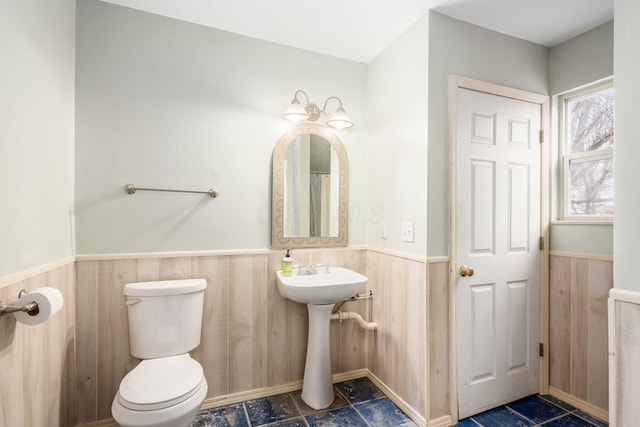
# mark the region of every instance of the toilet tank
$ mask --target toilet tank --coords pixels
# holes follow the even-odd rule
[[[206,279],[187,279],[183,280],[173,280],[131,283],[125,285],[124,290],[128,312],[129,334],[131,353],[135,358],[146,359],[165,357],[187,353],[199,346],[201,338],[201,332],[204,294],[207,284]]]

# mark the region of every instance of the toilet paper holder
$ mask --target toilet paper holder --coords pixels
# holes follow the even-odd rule
[[[31,315],[34,316],[38,314],[39,310],[38,306],[36,302],[32,302],[21,306],[7,305],[0,300],[0,317],[1,317],[7,314],[18,312],[26,312]],[[19,293],[19,299],[29,292],[23,289]]]

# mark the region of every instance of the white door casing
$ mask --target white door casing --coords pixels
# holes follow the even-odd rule
[[[540,293],[541,252],[539,246],[541,232],[540,209],[540,170],[541,152],[539,138],[542,105],[467,89],[458,88],[456,101],[455,194],[455,251],[452,265],[456,299],[457,357],[457,390],[459,417],[463,418],[539,391]],[[473,275],[461,276],[457,270],[464,265],[473,269]]]

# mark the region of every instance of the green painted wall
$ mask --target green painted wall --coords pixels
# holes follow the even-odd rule
[[[72,234],[74,191],[74,62],[75,36],[75,0],[12,0],[0,2],[0,118],[0,277],[69,256],[73,254]]]
[[[320,103],[332,95],[340,96],[355,126],[336,133],[345,146],[349,158],[350,244],[366,244],[367,223],[360,217],[367,209],[366,108],[366,65],[258,40],[93,0],[82,0],[78,5],[76,152],[77,250],[79,254],[97,253],[269,248],[270,244],[271,161],[273,148],[280,137],[292,125],[280,117],[298,88],[305,90],[313,101]],[[192,195],[157,193],[124,194],[123,186],[128,183],[149,187],[196,189],[218,188],[220,196],[214,200]]]
[[[611,21],[550,49],[550,64],[549,81],[551,94],[557,95],[612,76],[613,71],[614,25]],[[594,224],[564,224],[560,221],[552,224],[550,230],[550,250],[557,251],[613,255],[613,225]],[[551,164],[552,181],[551,192],[551,216],[554,220],[560,217],[562,203],[559,190],[561,184],[561,151],[557,132],[561,124],[558,113],[560,107],[558,97],[554,96],[552,104],[552,116],[551,123],[553,132],[552,137]]]
[[[429,100],[428,199],[428,256],[444,256],[449,254],[449,197],[448,108],[448,75],[455,74],[547,95],[549,85],[548,78],[549,56],[547,48],[431,12],[429,17]]]
[[[373,246],[424,256],[427,250],[427,166],[428,68],[428,15],[415,24],[401,37],[368,65],[368,143],[368,185],[369,215],[368,243]],[[404,242],[401,238],[401,222],[412,222],[414,226],[414,242]],[[380,226],[383,221],[386,226],[387,239],[380,238]]]
[[[640,281],[637,276],[637,267],[640,260],[640,222],[637,215],[640,210],[640,192],[637,187],[640,176],[640,168],[637,163],[640,158],[640,145],[638,135],[638,100],[640,96],[640,57],[637,52],[640,41],[640,27],[638,23],[640,16],[640,3],[636,0],[616,0],[615,7],[614,67],[616,88],[615,123],[615,195],[616,199],[614,237],[614,287],[640,292]]]

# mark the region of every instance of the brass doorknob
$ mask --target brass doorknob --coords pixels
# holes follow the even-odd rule
[[[469,277],[473,276],[474,272],[473,268],[469,267],[465,265],[462,265],[459,270],[459,274],[463,277]]]

